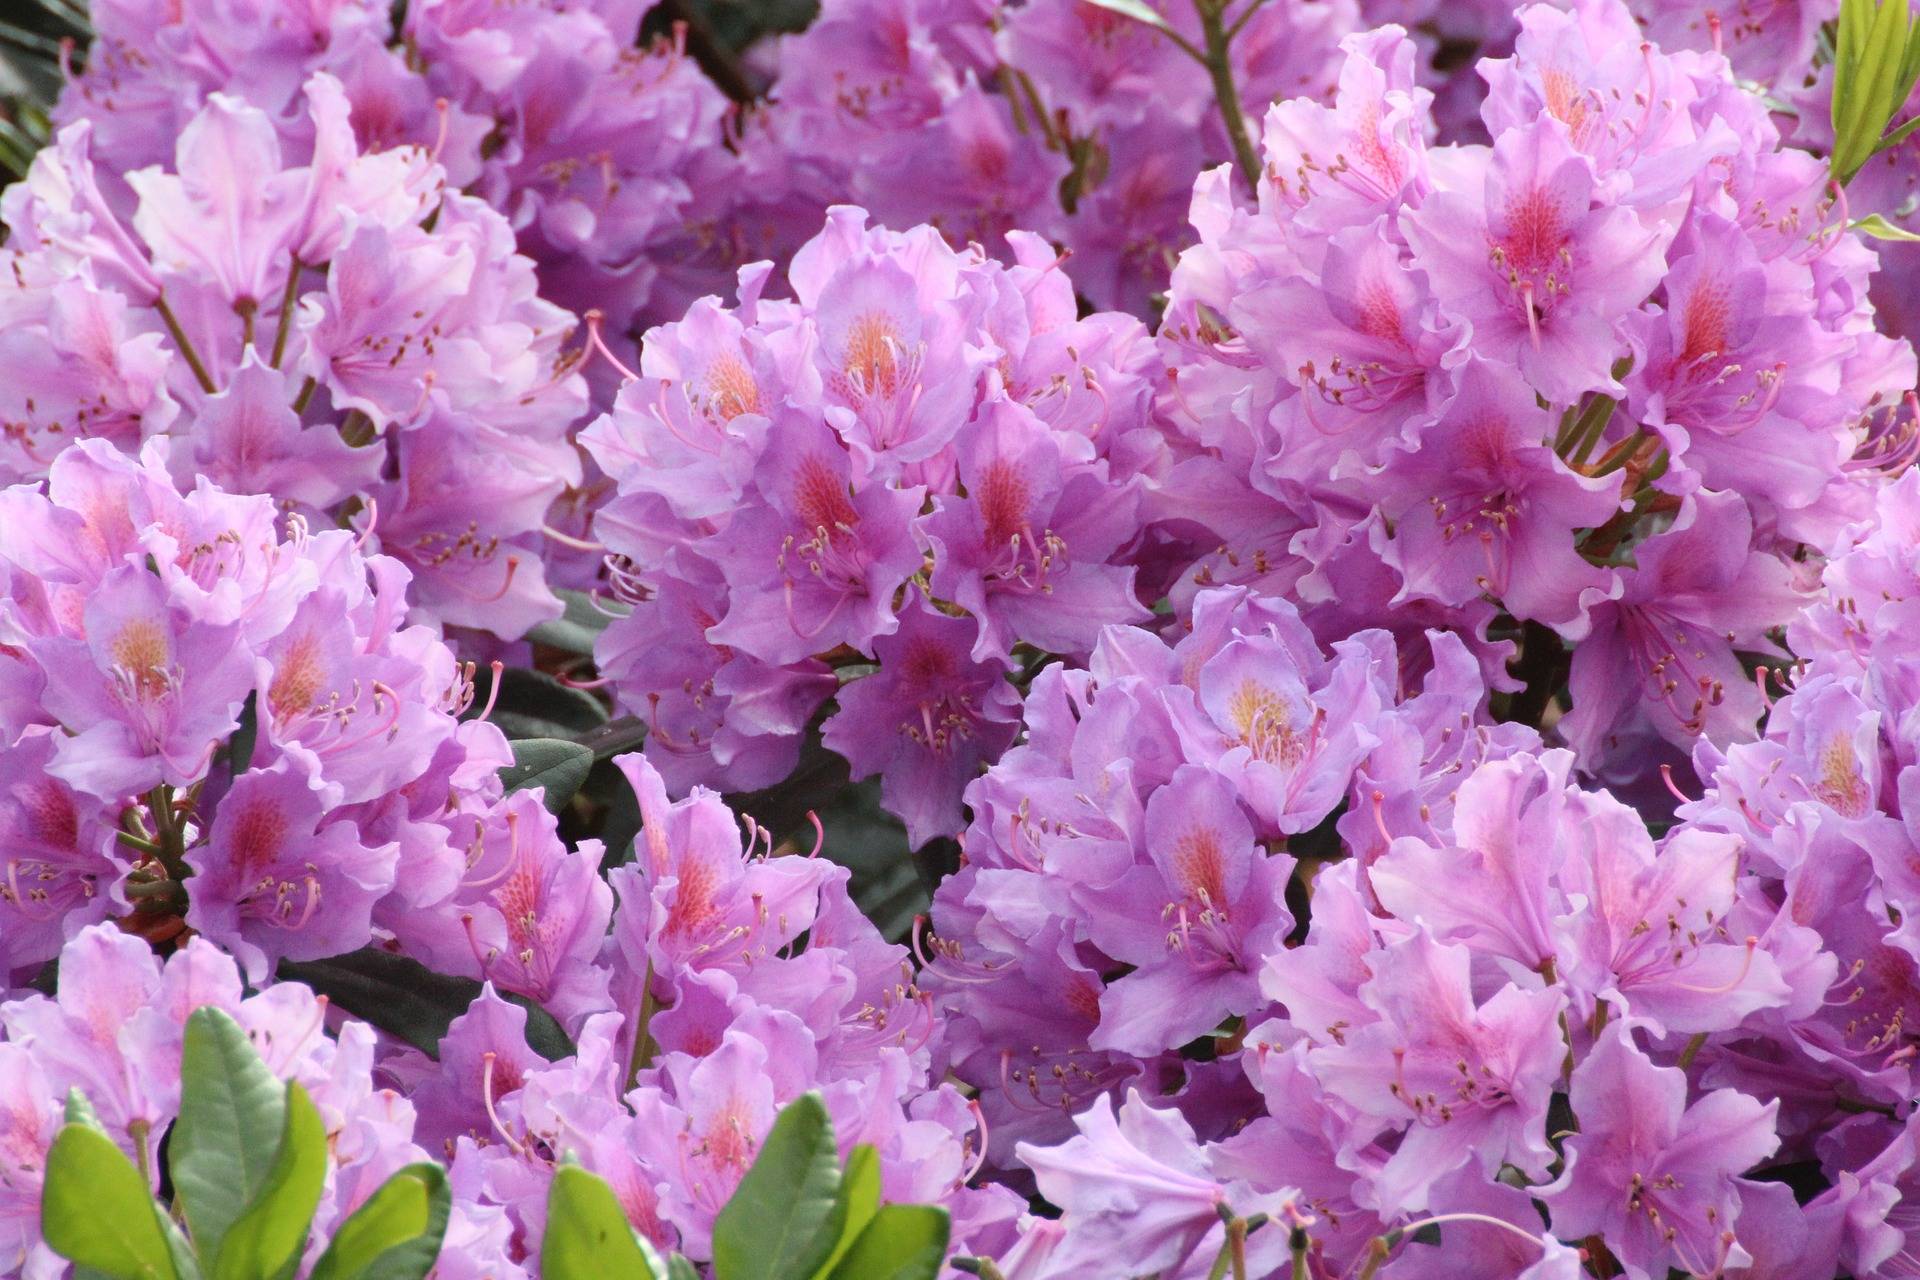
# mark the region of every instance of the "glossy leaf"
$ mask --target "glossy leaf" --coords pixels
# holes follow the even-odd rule
[[[889,1205],[882,1207],[832,1273],[831,1280],[936,1280],[945,1258],[950,1234],[950,1218],[946,1210],[926,1205]]]
[[[476,674],[475,705],[468,710],[467,718],[476,718],[482,709],[488,709],[488,719],[512,741],[545,738],[574,739],[608,723],[607,709],[587,691],[568,686],[547,673],[512,667],[501,672],[497,694],[492,687],[492,672]]]
[[[341,1225],[309,1276],[309,1280],[423,1280],[438,1259],[450,1213],[451,1197],[443,1170],[433,1163],[417,1163],[398,1170]]]
[[[850,1152],[842,1174],[840,1197],[845,1211],[838,1242],[832,1253],[814,1273],[815,1280],[823,1280],[852,1248],[861,1233],[880,1209],[881,1173],[877,1150],[869,1144],[858,1144]]]
[[[209,1006],[195,1010],[186,1022],[181,1068],[183,1086],[180,1113],[169,1140],[169,1167],[179,1204],[197,1251],[205,1258],[215,1258],[229,1229],[260,1192],[270,1176],[286,1121],[285,1086],[269,1071],[240,1025],[222,1010]]]
[[[500,771],[506,791],[512,792],[534,787],[544,787],[544,803],[548,810],[556,813],[563,809],[585,781],[594,759],[593,750],[578,743],[555,738],[531,738],[510,743],[516,763]]]
[[[296,1082],[288,1082],[285,1095],[285,1121],[266,1181],[226,1234],[209,1270],[213,1280],[280,1280],[291,1275],[300,1260],[323,1188],[328,1162],[328,1146],[324,1122],[303,1088]]]
[[[716,1218],[713,1231],[715,1280],[809,1280],[835,1250],[847,1209],[840,1196],[841,1170],[831,1120],[819,1095],[808,1092],[782,1109],[738,1189]]]
[[[614,619],[585,592],[563,588],[556,591],[563,603],[565,612],[561,618],[536,625],[527,635],[527,640],[578,655],[591,655],[598,636]]]
[[[180,1280],[168,1239],[168,1228],[144,1178],[130,1159],[101,1131],[84,1123],[67,1123],[59,1132],[47,1156],[41,1208],[41,1232],[49,1247],[78,1266],[117,1280]]]
[[[483,988],[477,980],[434,973],[415,960],[372,947],[354,953],[316,962],[283,962],[278,970],[279,977],[304,983],[342,1009],[434,1057],[451,1020],[466,1013]],[[572,1055],[575,1045],[552,1016],[533,1002],[510,992],[501,995],[527,1011],[526,1038],[530,1047],[551,1061]]]
[[[611,1187],[601,1178],[576,1165],[564,1164],[557,1170],[549,1194],[547,1223],[541,1251],[541,1273],[545,1280],[665,1280],[666,1270],[649,1244],[636,1235]]]

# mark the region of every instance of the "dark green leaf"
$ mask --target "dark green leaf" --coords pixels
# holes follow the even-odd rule
[[[501,771],[502,782],[509,793],[534,787],[544,787],[544,804],[550,812],[560,812],[584,782],[592,766],[594,754],[591,749],[574,742],[555,738],[532,738],[511,743],[515,763]]]
[[[209,1269],[213,1280],[281,1280],[292,1275],[301,1258],[324,1185],[329,1160],[327,1136],[323,1120],[305,1091],[296,1081],[285,1085],[284,1122],[272,1165],[265,1183],[226,1233]]]
[[[285,1088],[265,1065],[237,1021],[217,1007],[202,1006],[186,1022],[181,1067],[183,1087],[180,1114],[169,1141],[169,1165],[175,1190],[195,1247],[203,1258],[216,1258],[225,1235],[268,1182],[286,1120]]]
[[[831,1120],[819,1095],[808,1092],[783,1108],[738,1188],[714,1221],[713,1258],[716,1280],[809,1280],[835,1249],[847,1208],[840,1198],[841,1171]]]
[[[565,611],[561,618],[540,624],[526,635],[529,641],[576,654],[591,655],[597,638],[613,619],[584,592],[563,588],[556,591],[564,603]]]
[[[140,1171],[104,1133],[83,1123],[69,1123],[60,1130],[47,1156],[41,1206],[41,1232],[49,1247],[76,1265],[119,1280],[175,1280],[178,1275],[169,1244],[167,1226]]]
[[[924,1205],[889,1205],[882,1207],[832,1274],[832,1280],[936,1280],[947,1251],[951,1221],[946,1210]]]
[[[315,962],[281,962],[279,977],[305,983],[343,1009],[436,1058],[439,1044],[452,1020],[465,1013],[481,992],[481,984],[472,979],[437,974],[412,959],[371,947],[351,954]],[[551,1015],[534,1003],[510,992],[502,997],[527,1010],[526,1038],[530,1047],[551,1061],[573,1054],[574,1045]]]
[[[231,773],[236,776],[248,771],[255,750],[258,734],[257,693],[249,693],[237,721],[237,727],[229,739],[228,752]]]
[[[640,748],[644,743],[647,731],[644,723],[634,716],[623,716],[579,738],[579,744],[591,751],[597,760],[604,760]]]
[[[308,1280],[421,1280],[432,1270],[441,1249],[450,1212],[450,1195],[443,1170],[433,1163],[415,1163],[396,1172],[339,1227]]]
[[[563,1164],[556,1172],[549,1194],[547,1224],[541,1252],[541,1274],[545,1280],[663,1280],[665,1269],[650,1246],[636,1235],[608,1183],[576,1165]]]
[[[572,739],[605,725],[609,717],[603,705],[588,692],[573,688],[542,672],[515,668],[502,671],[497,697],[491,689],[492,672],[476,675],[475,703],[468,714],[474,716],[493,699],[488,718],[511,740],[546,738]]]

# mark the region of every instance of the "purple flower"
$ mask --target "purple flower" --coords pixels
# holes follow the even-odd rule
[[[1793,588],[1788,567],[1772,554],[1753,548],[1753,519],[1735,494],[1703,491],[1690,498],[1670,528],[1634,548],[1636,567],[1622,571],[1622,589],[1617,597],[1595,602],[1590,613],[1592,629],[1575,649],[1570,685],[1574,706],[1559,730],[1585,761],[1603,759],[1620,728],[1645,719],[1667,740],[1685,748],[1702,735],[1719,745],[1750,736],[1764,708],[1763,696],[1735,656],[1736,647],[1764,652],[1771,646],[1766,633],[1788,619],[1803,596]],[[1627,701],[1622,692],[1636,689],[1638,700]]]
[[[984,763],[995,760],[1016,735],[1018,699],[998,661],[976,662],[979,626],[969,618],[947,615],[913,594],[899,617],[899,629],[874,642],[879,671],[847,683],[838,695],[838,709],[822,728],[822,742],[845,757],[856,779],[881,773],[884,802],[907,823],[909,841],[916,846],[935,836],[955,833],[961,828],[960,795]]]
[[[1773,1126],[1778,1103],[1765,1104],[1730,1089],[1713,1090],[1689,1105],[1686,1075],[1676,1068],[1657,1067],[1633,1042],[1628,1023],[1614,1023],[1573,1073],[1571,1100],[1581,1131],[1567,1140],[1567,1168],[1553,1184],[1541,1190],[1557,1233],[1576,1239],[1598,1234],[1635,1280],[1662,1275],[1673,1266],[1697,1273],[1743,1264],[1735,1230],[1741,1215],[1734,1177],[1772,1154],[1780,1143]]]
[[[1316,1049],[1309,1060],[1328,1091],[1343,1100],[1364,1120],[1352,1141],[1372,1130],[1400,1132],[1400,1143],[1373,1181],[1383,1213],[1417,1212],[1427,1207],[1434,1182],[1471,1161],[1489,1176],[1508,1163],[1532,1177],[1543,1176],[1554,1154],[1545,1139],[1546,1109],[1567,1048],[1558,1020],[1567,1002],[1561,991],[1504,985],[1485,1001],[1476,999],[1469,977],[1470,954],[1464,947],[1439,945],[1426,930],[1386,947],[1368,960],[1373,974],[1358,994],[1379,1020],[1346,1033],[1339,1042]]]
[[[1615,327],[1658,283],[1665,265],[1660,252],[1671,233],[1644,226],[1632,211],[1608,203],[1590,161],[1573,149],[1558,121],[1543,120],[1499,135],[1490,154],[1475,155],[1478,164],[1464,164],[1417,210],[1402,214],[1401,227],[1446,312],[1473,324],[1475,347],[1487,357],[1517,369],[1548,399],[1565,405],[1587,391],[1615,387],[1610,367],[1621,346]]]
[[[271,770],[255,770],[238,777],[220,801],[206,843],[186,856],[194,872],[187,923],[236,954],[252,982],[262,981],[279,959],[318,959],[350,952],[370,940],[373,906],[393,885],[397,845],[367,847],[352,822],[323,822],[326,806],[302,773],[283,764]]]
[[[1209,1155],[1176,1109],[1151,1107],[1133,1090],[1116,1114],[1110,1098],[1103,1096],[1074,1120],[1081,1133],[1058,1147],[1044,1149],[1023,1144],[1018,1154],[1033,1171],[1042,1194],[1064,1210],[1067,1236],[1050,1261],[1056,1271],[1071,1262],[1098,1268],[1119,1257],[1147,1272],[1177,1270],[1192,1259],[1218,1252],[1218,1239],[1207,1249],[1208,1236],[1221,1237],[1223,1208],[1244,1217],[1290,1204],[1297,1191],[1258,1195],[1214,1175]]]
[[[788,409],[773,420],[754,480],[760,503],[736,513],[719,551],[733,599],[726,616],[710,632],[710,638],[773,664],[792,663],[845,643],[861,649],[895,630],[893,595],[922,564],[922,553],[910,525],[926,496],[921,488],[896,489],[880,485],[855,486],[855,462],[824,422]]]
[[[1381,487],[1393,497],[1381,506],[1395,522],[1391,556],[1407,578],[1402,598],[1425,594],[1455,606],[1485,593],[1497,598],[1515,617],[1536,620],[1577,636],[1589,607],[1611,591],[1611,575],[1581,559],[1573,546],[1572,530],[1601,525],[1620,508],[1616,485],[1573,473],[1544,442],[1547,421],[1530,388],[1500,367],[1476,358],[1463,367],[1454,399],[1423,436],[1421,450],[1390,462]]]
[[[1007,659],[1016,640],[1055,654],[1089,653],[1103,625],[1143,621],[1149,616],[1133,592],[1134,570],[1108,562],[1138,528],[1136,488],[1109,482],[1103,467],[1067,453],[1072,438],[1049,430],[1028,409],[1002,399],[982,408],[959,447],[959,477],[966,496],[944,496],[923,526],[935,553],[932,591],[968,610],[981,622],[975,660]]]
[[[1142,1056],[1176,1048],[1210,1030],[1230,1015],[1247,1014],[1260,1006],[1257,958],[1278,949],[1294,921],[1283,903],[1294,860],[1259,850],[1231,783],[1206,769],[1188,764],[1149,800],[1143,836],[1150,865],[1137,866],[1085,905],[1091,917],[1089,934],[1105,953],[1135,968],[1101,995],[1101,1023],[1090,1044]]]

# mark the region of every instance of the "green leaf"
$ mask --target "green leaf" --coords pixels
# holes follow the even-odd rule
[[[433,1269],[442,1245],[450,1212],[450,1196],[444,1171],[434,1163],[417,1163],[398,1170],[340,1226],[310,1275],[308,1280],[421,1280]]]
[[[1161,30],[1172,30],[1166,19],[1143,0],[1086,0],[1092,5],[1117,13]]]
[[[882,1207],[832,1274],[832,1280],[935,1280],[946,1255],[950,1232],[950,1219],[946,1210],[924,1205],[889,1205]]]
[[[541,1252],[541,1273],[545,1280],[662,1280],[667,1271],[650,1246],[636,1235],[611,1187],[605,1181],[577,1165],[563,1164],[556,1172],[549,1195],[547,1224]]]
[[[585,781],[593,763],[593,749],[574,742],[553,738],[534,738],[511,742],[515,763],[500,772],[507,793],[538,786],[545,788],[544,803],[549,812],[559,813]]]
[[[1920,242],[1920,235],[1897,226],[1889,222],[1880,214],[1872,214],[1852,222],[1851,228],[1873,238],[1886,241],[1909,242]]]
[[[62,1126],[47,1156],[41,1204],[41,1232],[49,1247],[81,1268],[119,1280],[178,1280],[166,1224],[142,1174],[106,1134],[80,1121]]]
[[[276,971],[282,979],[298,981],[327,996],[337,1006],[437,1059],[440,1040],[453,1019],[466,1013],[483,988],[477,980],[437,974],[412,959],[372,947],[342,956],[315,962],[282,962]],[[514,993],[501,993],[502,998],[527,1010],[526,1039],[530,1047],[552,1062],[571,1055],[576,1049],[565,1032],[546,1010]]]
[[[831,1120],[819,1095],[808,1092],[782,1109],[739,1187],[714,1221],[713,1261],[716,1280],[808,1280],[834,1251],[847,1208],[840,1196],[841,1170]]]
[[[192,1012],[186,1024],[181,1065],[183,1087],[180,1112],[169,1141],[169,1166],[177,1197],[193,1242],[202,1258],[216,1258],[227,1233],[268,1182],[286,1122],[285,1087],[266,1067],[238,1022],[218,1007],[204,1006]]]
[[[467,718],[475,718],[491,702],[488,718],[510,740],[541,738],[573,739],[606,725],[609,717],[605,707],[588,692],[568,686],[547,673],[513,667],[501,673],[497,697],[491,690],[492,672],[476,675],[475,705],[469,709]]]
[[[849,1252],[860,1235],[879,1210],[881,1190],[880,1164],[876,1149],[868,1144],[858,1144],[849,1154],[842,1177],[840,1195],[845,1215],[838,1241],[832,1253],[814,1273],[814,1280],[825,1280],[844,1256]]]
[[[237,719],[237,727],[228,739],[228,757],[232,774],[237,776],[247,771],[255,751],[258,737],[257,693],[249,693]]]
[[[526,639],[574,654],[591,655],[598,636],[614,619],[585,592],[562,588],[555,592],[564,602],[565,612],[561,618],[539,624],[528,633]]]
[[[281,1280],[292,1275],[302,1256],[313,1215],[321,1197],[329,1159],[325,1125],[313,1103],[297,1081],[285,1085],[285,1121],[266,1182],[227,1232],[210,1269],[213,1280]]]

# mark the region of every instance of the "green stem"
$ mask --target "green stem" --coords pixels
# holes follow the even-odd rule
[[[637,1016],[634,1039],[626,1075],[626,1090],[635,1088],[638,1073],[650,1063],[654,1046],[650,1032],[650,1021],[657,1007],[652,985],[655,973],[651,959],[645,973],[641,1006]]]
[[[1292,1256],[1291,1280],[1311,1280],[1308,1259],[1309,1238],[1303,1227],[1295,1226],[1290,1233],[1289,1246]],[[1245,1280],[1244,1269],[1237,1272],[1235,1280]]]
[[[257,304],[250,299],[244,299],[235,303],[234,310],[243,320],[242,347],[243,352],[254,345]]]
[[[218,390],[201,358],[182,328],[166,299],[162,295],[155,298],[153,305],[202,389],[209,395],[217,394]]]
[[[278,369],[281,365],[290,333],[292,317],[297,299],[298,286],[305,267],[296,253],[291,257],[287,283],[283,292],[275,339],[270,358],[271,367]]]
[[[1216,98],[1239,166],[1249,186],[1257,190],[1261,165],[1248,134],[1238,90],[1233,78],[1229,54],[1231,35],[1222,23],[1224,6],[1216,0],[1194,0],[1201,21],[1205,50],[1202,60],[1212,81]]]
[[[353,409],[342,422],[339,432],[343,440],[351,446],[358,448],[370,444],[377,434],[368,415],[359,409]]]
[[[293,404],[293,410],[297,415],[305,412],[317,389],[317,380],[312,376],[308,376],[305,381]]]
[[[1701,1032],[1695,1034],[1688,1042],[1681,1054],[1677,1063],[1680,1069],[1685,1070],[1689,1068],[1700,1050],[1707,1041],[1707,1032]]]

